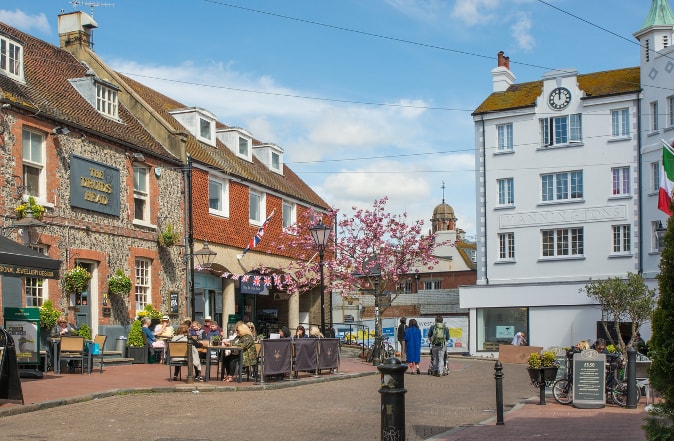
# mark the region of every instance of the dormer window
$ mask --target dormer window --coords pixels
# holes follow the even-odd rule
[[[219,128],[216,133],[217,139],[223,143],[231,151],[238,157],[250,162],[252,162],[253,148],[252,144],[253,140],[253,136],[244,129],[236,127],[229,127],[227,128]]]
[[[4,36],[0,36],[0,70],[3,74],[20,81],[24,81],[23,72],[23,45]]]
[[[271,152],[271,168],[275,170],[279,170],[280,168],[280,156],[279,154],[275,152]]]
[[[249,140],[243,137],[239,137],[238,144],[239,145],[238,150],[239,155],[247,157],[249,156]]]
[[[253,146],[253,152],[258,159],[270,170],[279,174],[283,175],[283,150],[278,146],[274,144],[261,144]]]
[[[118,118],[118,94],[116,90],[100,82],[96,82],[96,103],[97,111],[113,118]]]
[[[169,112],[181,125],[200,141],[213,147],[216,145],[215,132],[215,128],[216,120],[214,115],[204,109],[196,108],[188,108],[173,110]]]

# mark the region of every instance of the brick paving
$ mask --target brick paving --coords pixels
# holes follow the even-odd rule
[[[0,402],[0,440],[63,440],[101,438],[120,440],[219,440],[223,439],[326,440],[380,440],[380,379],[376,367],[354,358],[343,358],[339,374],[324,374],[317,378],[303,373],[299,381],[287,380],[256,385],[252,381],[240,384],[216,382],[188,384],[168,381],[169,367],[161,365],[107,366],[103,373],[47,375],[41,380],[22,380],[25,405]],[[640,426],[645,415],[642,402],[637,410],[628,410],[609,405],[602,409],[580,409],[559,405],[550,398],[547,406],[538,406],[537,390],[530,385],[526,371],[521,365],[504,365],[505,426],[495,426],[494,360],[483,360],[457,357],[450,360],[450,375],[438,378],[425,375],[429,360],[422,360],[422,375],[405,375],[406,439],[440,441],[556,439],[598,440],[611,439],[645,440]]]

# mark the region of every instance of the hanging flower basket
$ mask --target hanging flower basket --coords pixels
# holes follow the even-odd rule
[[[22,219],[25,217],[29,207],[31,209],[33,218],[38,220],[42,220],[46,209],[42,206],[36,203],[34,197],[30,196],[27,202],[17,206],[15,209],[16,214],[18,219]]]
[[[119,268],[108,280],[108,289],[109,293],[122,295],[130,293],[132,287],[132,283],[130,278]]]
[[[79,293],[83,292],[86,287],[92,276],[86,269],[78,265],[73,268],[67,271],[64,275],[65,287],[65,291],[69,293]]]
[[[160,232],[158,238],[158,244],[163,247],[167,248],[173,246],[179,242],[180,236],[177,232],[174,232],[172,225],[169,223],[166,228],[166,230]]]

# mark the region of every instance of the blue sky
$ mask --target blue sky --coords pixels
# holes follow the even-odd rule
[[[496,65],[496,53],[503,49],[519,82],[538,80],[549,69],[574,68],[583,73],[637,66],[639,51],[632,34],[643,25],[652,0],[321,0],[222,0],[115,0],[94,8],[94,17],[99,26],[94,32],[94,50],[108,65],[190,106],[206,108],[227,125],[245,128],[259,140],[283,147],[285,161],[331,205],[349,214],[352,206],[369,207],[375,199],[388,195],[390,211],[424,221],[427,228],[434,207],[442,200],[442,181],[446,182],[445,201],[454,207],[460,227],[470,236],[475,234],[474,130],[471,113],[492,91],[491,71]],[[0,5],[0,21],[58,46],[57,16],[60,10],[73,11],[72,0],[4,0]],[[91,14],[90,7],[77,1],[76,8]]]

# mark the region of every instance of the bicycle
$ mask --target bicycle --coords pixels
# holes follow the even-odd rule
[[[379,361],[382,362],[388,358],[393,357],[395,353],[395,349],[393,347],[389,342],[389,337],[382,337],[379,339],[375,339],[374,343],[368,347],[368,351],[367,362],[371,362],[374,360],[375,348],[378,344],[379,348]]]
[[[623,366],[624,362],[621,355],[608,354],[607,359],[607,372],[605,384],[606,400],[610,399],[613,403],[622,407],[626,407],[627,403],[627,383],[624,378],[620,379],[618,373]],[[565,405],[573,402],[573,365],[572,361],[574,353],[579,351],[573,349],[567,352],[567,377],[556,380],[553,384],[552,389],[553,398],[559,403]],[[636,389],[636,401],[640,401],[640,392],[638,386]]]

